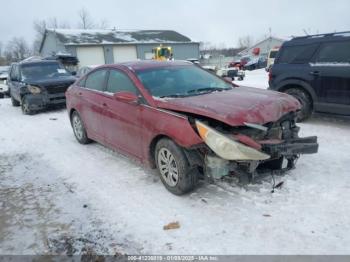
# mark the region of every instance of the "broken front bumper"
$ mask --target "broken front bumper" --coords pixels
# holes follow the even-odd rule
[[[290,156],[302,154],[313,154],[318,152],[318,148],[317,137],[315,136],[310,136],[312,137],[298,138],[293,138],[278,144],[265,144],[262,146],[262,150],[273,158],[277,156]]]
[[[205,161],[205,178],[211,181],[231,174],[239,177],[240,180],[245,181],[251,181],[256,180],[257,177],[263,177],[272,174],[280,174],[286,171],[293,169],[295,166],[296,161],[301,154],[313,154],[318,152],[318,145],[316,135],[311,137],[299,138],[293,138],[286,140],[273,143],[267,143],[262,145],[262,151],[265,153],[270,155],[270,159],[261,161],[231,161],[222,159],[214,154],[206,155]]]
[[[65,95],[64,93],[53,94],[41,93],[39,94],[26,94],[26,98],[28,99],[28,102],[30,110],[40,110],[45,108],[51,105],[61,105],[65,104],[66,100]]]

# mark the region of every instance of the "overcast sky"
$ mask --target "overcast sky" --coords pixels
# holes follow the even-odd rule
[[[163,0],[62,0],[55,1],[47,0],[30,0],[18,1],[0,0],[0,42],[5,43],[14,36],[22,36],[32,43],[34,36],[33,21],[37,19],[49,19],[55,16],[59,21],[70,23],[72,28],[76,27],[78,18],[78,10],[84,7],[97,23],[104,19],[108,21],[111,28],[124,29],[170,29],[178,31],[196,41],[212,42],[219,45],[236,46],[238,37],[250,35],[257,39],[269,33],[269,27],[272,31],[272,35],[283,37],[294,35],[304,35],[304,29],[311,33],[317,33],[350,30],[350,20],[349,16],[350,6],[350,0],[250,0],[179,0],[175,1]]]

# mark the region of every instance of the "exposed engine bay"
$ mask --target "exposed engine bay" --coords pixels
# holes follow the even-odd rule
[[[294,168],[297,160],[301,154],[310,154],[317,153],[318,149],[317,136],[300,138],[298,134],[300,129],[295,122],[296,112],[291,112],[281,117],[278,121],[268,123],[261,125],[253,123],[245,123],[245,126],[233,127],[218,121],[209,119],[189,119],[193,124],[206,145],[197,149],[196,150],[202,160],[203,173],[206,179],[210,181],[221,178],[225,176],[237,176],[243,181],[251,181],[260,176],[268,174],[275,174],[290,170]]]

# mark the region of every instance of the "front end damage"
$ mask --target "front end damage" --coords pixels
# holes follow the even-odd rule
[[[262,125],[251,123],[245,123],[245,126],[236,127],[232,127],[219,122],[206,119],[197,119],[193,120],[194,126],[198,133],[205,143],[205,146],[196,149],[201,159],[204,175],[207,180],[211,182],[226,176],[237,176],[242,183],[251,182],[260,177],[270,174],[280,174],[294,168],[297,160],[301,154],[310,154],[317,153],[318,149],[317,136],[301,138],[298,135],[300,129],[295,123],[295,112],[290,112],[275,122]]]

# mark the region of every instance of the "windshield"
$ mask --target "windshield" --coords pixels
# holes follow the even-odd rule
[[[159,56],[168,57],[170,56],[170,52],[168,48],[161,48],[159,51],[159,55],[158,53]]]
[[[175,66],[150,69],[136,72],[138,77],[148,91],[155,97],[183,97],[203,94],[217,91],[221,91],[231,89],[232,85],[212,74],[195,66],[189,65],[187,66]]]
[[[21,70],[22,68],[21,72],[23,79],[42,79],[54,77],[66,76],[70,76],[70,74],[65,70],[63,66],[62,66],[58,63],[36,63],[38,64],[34,64],[22,65]]]

